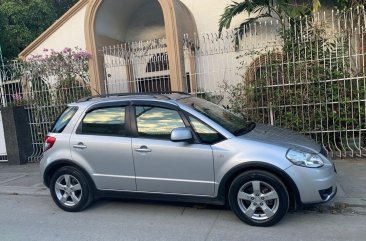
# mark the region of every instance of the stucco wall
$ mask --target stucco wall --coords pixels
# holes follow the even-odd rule
[[[152,39],[165,37],[163,13],[158,1],[144,0],[124,1],[104,0],[100,7],[96,16],[96,23],[95,30],[98,35],[103,35],[116,40],[123,42],[144,41]]]
[[[131,29],[128,34],[132,36],[126,40],[136,41],[136,38],[142,38],[139,40],[148,40],[152,38],[160,38],[164,36],[161,16],[153,22],[151,18],[157,18],[158,11],[154,10],[155,14],[147,13],[159,4],[149,4],[144,7],[140,8],[140,12],[136,12],[136,5],[138,5],[136,1],[131,0],[131,2],[125,1],[124,3],[118,2],[113,4],[123,8],[121,9],[108,10],[109,14],[104,14],[105,20],[97,22],[97,34],[102,34],[109,26],[115,29],[108,32],[114,31],[121,32],[127,25]],[[30,54],[42,53],[44,48],[52,48],[56,50],[61,50],[66,47],[78,47],[85,49],[86,47],[84,31],[84,26],[85,14],[87,6],[84,6],[72,17],[68,20],[35,49]],[[211,33],[217,33],[218,29],[218,22],[222,13],[227,5],[233,2],[230,0],[180,0],[189,10],[192,14],[195,20],[197,27],[198,34]],[[231,27],[237,27],[249,15],[245,14],[241,14],[233,19]],[[133,22],[123,23],[123,16],[127,16],[132,17]],[[323,4],[322,10],[329,11],[328,4]],[[112,24],[108,19],[118,19],[118,21],[114,21],[119,27]],[[143,4],[145,0],[137,0]],[[114,36],[115,39],[122,40],[118,37]],[[141,32],[146,33],[141,37]],[[106,21],[108,24],[103,26]],[[144,24],[149,25],[144,27]],[[144,17],[149,19],[142,19]],[[158,29],[154,26],[158,26]]]
[[[85,14],[87,6],[84,6],[73,16],[68,20],[58,29],[53,33],[27,56],[37,54],[42,54],[45,48],[51,49],[51,48],[57,51],[64,49],[66,47],[78,47],[85,49],[86,47],[84,31],[84,26]],[[231,0],[180,0],[187,7],[194,17],[197,25],[197,29],[198,33],[208,33],[217,32],[218,28],[218,21],[226,6],[231,3]],[[127,25],[136,27],[142,29],[141,23],[147,21],[140,19],[144,16],[148,17],[151,16],[147,14],[147,9],[142,9],[141,13],[136,13],[135,16],[140,16],[132,23],[121,23],[121,27]],[[153,36],[153,38],[157,38],[157,32],[159,32],[159,37],[163,37],[161,31],[151,27],[145,29],[147,36],[143,36],[143,40],[148,40],[148,36]],[[232,24],[233,27],[237,26],[247,15],[243,15],[235,18]],[[105,17],[113,17],[113,11]],[[120,13],[116,17],[121,19],[121,11],[116,11]],[[125,4],[123,9],[128,10],[126,8],[129,4]],[[135,36],[136,34],[130,31],[130,34]],[[100,29],[101,26],[97,25],[97,29]],[[104,25],[102,29],[106,29]],[[162,21],[160,19],[156,21]]]
[[[199,33],[210,33],[218,31],[218,23],[220,16],[224,11],[224,10],[227,5],[232,3],[232,0],[181,0],[182,3],[186,5],[186,6],[192,13],[196,21],[197,29]],[[245,13],[235,18],[232,23],[232,27],[235,27],[239,25],[241,21],[247,17]]]
[[[48,49],[53,49],[57,51],[63,50],[65,47],[69,47],[73,48],[75,47],[79,47],[84,50],[86,47],[84,31],[84,21],[86,9],[86,5],[67,21],[58,29],[53,33],[51,35],[26,57],[36,54],[43,54],[43,49],[47,48]]]

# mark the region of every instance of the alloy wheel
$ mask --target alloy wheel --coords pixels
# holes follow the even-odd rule
[[[79,181],[73,176],[68,174],[64,174],[60,176],[59,176],[55,183],[54,190],[55,188],[55,193],[59,202],[66,206],[71,207],[76,206],[80,201],[82,197],[82,189]]]
[[[253,180],[244,184],[239,190],[237,197],[237,201],[242,212],[249,218],[258,221],[264,221],[269,219],[277,213],[279,206],[279,197],[277,192],[271,185],[266,182],[257,180]]]

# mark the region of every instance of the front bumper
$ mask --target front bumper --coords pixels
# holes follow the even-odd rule
[[[336,181],[335,177],[336,177],[335,169],[333,164],[329,163],[320,168],[310,168],[293,165],[286,169],[286,173],[290,176],[295,183],[297,187],[299,192],[300,199],[299,201],[303,204],[307,204],[322,203],[326,202],[330,200],[336,195],[337,191]]]

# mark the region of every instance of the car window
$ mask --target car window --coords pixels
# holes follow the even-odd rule
[[[139,137],[144,137],[158,139],[170,140],[170,135],[172,130],[179,127],[186,127],[181,117],[177,111],[164,108],[156,107],[140,106],[136,106],[136,117],[138,133]]]
[[[245,134],[251,131],[255,127],[255,123],[246,121],[242,116],[239,116],[227,110],[220,106],[200,98],[192,97],[187,98],[183,98],[178,101],[192,108],[214,121],[233,134],[237,136]]]
[[[64,112],[60,115],[51,129],[50,133],[61,133],[65,128],[69,122],[76,112],[78,108],[76,107],[68,107],[68,108],[64,110]]]
[[[84,134],[107,135],[111,135],[126,136],[127,132],[125,122],[125,107],[109,107],[107,108],[103,108],[94,110],[86,114],[82,122],[82,133]]]
[[[211,144],[216,143],[222,140],[223,140],[223,136],[206,124],[196,118],[192,116],[189,116],[188,118],[194,130],[197,134],[202,142],[204,143]]]

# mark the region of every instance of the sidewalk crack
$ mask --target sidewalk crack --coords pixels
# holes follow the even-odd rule
[[[0,181],[0,185],[5,184],[12,181],[22,178],[28,176],[27,174],[22,174],[22,175],[7,179],[1,182]]]
[[[214,221],[210,227],[210,228],[207,234],[206,235],[205,239],[203,240],[206,241],[207,241],[209,237],[209,236],[211,233],[213,229],[213,228],[215,225],[220,215],[222,210],[219,210],[219,211],[216,216]]]

